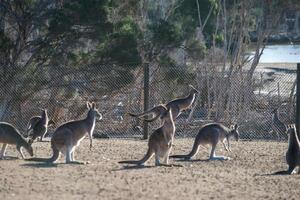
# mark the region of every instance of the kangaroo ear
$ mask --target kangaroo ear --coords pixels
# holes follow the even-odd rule
[[[95,102],[91,102],[93,103],[91,104],[93,109],[97,108],[96,107],[96,106]]]
[[[89,110],[92,106],[91,103],[87,101],[87,107]]]

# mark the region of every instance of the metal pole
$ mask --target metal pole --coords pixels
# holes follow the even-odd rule
[[[144,66],[144,111],[147,111],[149,108],[149,63],[145,63]],[[144,121],[143,124],[143,139],[148,139],[148,122]]]
[[[296,98],[296,126],[298,138],[300,138],[299,126],[300,122],[300,63],[298,63],[297,66],[297,81]]]

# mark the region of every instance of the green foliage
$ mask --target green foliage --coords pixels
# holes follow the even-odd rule
[[[178,22],[182,22],[182,26],[183,36],[186,37],[190,37],[194,32],[196,27],[199,27],[198,13],[196,1],[194,0],[193,1],[189,0],[183,0],[183,1],[178,8],[177,8],[173,17],[173,20]],[[208,22],[203,31],[205,36],[208,38],[213,34],[215,25],[215,20],[217,12],[218,6],[218,1],[216,0],[198,0],[200,11],[202,24],[204,22],[209,13],[210,8],[213,6],[213,9],[212,14],[208,21]]]
[[[186,46],[186,50],[188,53],[192,58],[197,60],[202,59],[205,57],[207,50],[207,49],[204,43],[203,42],[198,40],[194,38],[192,38],[187,42]]]
[[[97,50],[96,57],[98,57],[102,63],[109,63],[126,64],[131,63],[133,67],[141,63],[141,59],[138,52],[137,47],[137,42],[140,35],[139,29],[131,18],[127,18],[115,24],[113,32],[109,35],[107,39],[104,43],[100,44]]]
[[[13,43],[4,33],[0,31],[0,53],[3,52],[5,52],[13,47]]]
[[[171,47],[175,47],[179,46],[183,38],[182,37],[180,27],[175,25],[169,21],[163,20],[162,19],[157,22],[154,23],[149,27],[153,34],[152,42],[161,48]]]
[[[182,84],[187,84],[189,83],[186,81],[191,81],[189,80],[188,80],[184,77],[191,77],[191,79],[194,79],[195,78],[195,74],[191,73],[187,68],[187,66],[180,66],[175,63],[170,57],[166,55],[162,55],[159,59],[159,64],[161,67],[161,68],[163,71],[164,78],[167,82],[177,84],[175,85]]]

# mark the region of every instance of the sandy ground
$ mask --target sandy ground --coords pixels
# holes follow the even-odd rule
[[[0,199],[80,199],[201,199],[300,199],[300,175],[269,175],[273,172],[287,168],[284,159],[287,143],[252,141],[232,142],[232,153],[227,153],[220,144],[216,153],[223,155],[231,156],[234,160],[226,161],[204,161],[208,156],[209,148],[202,148],[193,162],[189,161],[182,162],[171,160],[171,163],[182,164],[184,167],[154,167],[154,159],[148,161],[148,167],[140,168],[127,168],[117,162],[126,159],[140,159],[146,151],[146,141],[113,139],[112,140],[96,139],[94,143],[94,149],[89,151],[88,140],[84,140],[77,150],[76,155],[77,160],[91,161],[86,165],[71,165],[63,164],[64,160],[63,155],[56,165],[47,165],[35,162],[30,162],[19,159],[0,160]],[[176,139],[173,153],[189,152],[193,139]],[[49,150],[50,142],[34,143],[34,148],[38,157],[46,157],[51,154]],[[11,157],[18,155],[14,147],[10,146],[7,152]]]

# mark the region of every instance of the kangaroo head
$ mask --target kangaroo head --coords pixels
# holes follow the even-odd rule
[[[92,117],[92,118],[100,120],[102,119],[102,115],[98,110],[96,107],[96,105],[93,101],[92,103],[88,102],[87,103],[87,108],[89,109],[88,116]]]
[[[42,109],[42,116],[45,117],[47,116],[47,109]]]
[[[171,118],[172,116],[172,112],[170,107],[168,108],[163,105],[160,106],[162,106],[160,116],[161,119],[167,118]]]
[[[191,85],[189,85],[190,91],[190,93],[195,94],[200,92],[196,89],[196,88]]]
[[[239,139],[238,125],[236,124],[232,126],[230,133],[230,135],[234,136],[235,140],[238,141]]]

